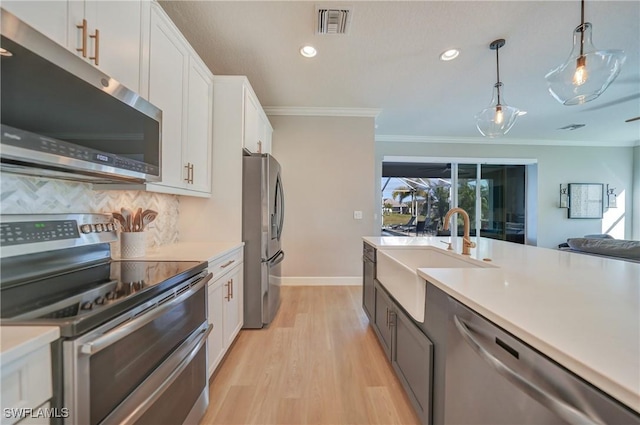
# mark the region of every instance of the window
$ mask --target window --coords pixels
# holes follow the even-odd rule
[[[525,208],[526,190],[526,165],[513,165],[465,163],[418,163],[384,162],[382,169],[382,218],[383,234],[400,235],[449,235],[450,231],[443,231],[443,220],[447,211],[454,206],[459,206],[469,213],[470,221],[470,234],[475,237],[480,228],[480,236],[520,243],[525,243],[525,232],[526,212]],[[460,236],[463,232],[463,218],[458,215],[451,229]],[[423,230],[419,231],[416,224],[424,220]]]

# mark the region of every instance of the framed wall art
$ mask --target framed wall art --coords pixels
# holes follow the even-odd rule
[[[568,183],[568,197],[569,203],[568,214],[568,218],[585,219],[595,219],[603,217],[603,194],[604,186],[600,183]]]

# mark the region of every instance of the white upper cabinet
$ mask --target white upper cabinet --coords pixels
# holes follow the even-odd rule
[[[271,153],[271,142],[272,128],[256,96],[248,82],[245,79],[244,90],[244,127],[243,148],[252,153]]]
[[[107,1],[79,1],[70,1],[69,13],[71,26],[75,28],[75,49],[82,48],[82,28],[78,29],[77,26],[82,26],[84,18],[87,23],[88,38],[87,43],[87,57],[89,61],[130,89],[136,92],[140,93],[140,78],[141,48],[143,31],[149,30],[142,27],[143,15],[149,13],[149,0]],[[84,8],[84,17],[80,14]]]
[[[260,120],[259,111],[259,104],[251,92],[247,88],[244,91],[244,140],[243,147],[253,153],[262,152],[259,142],[259,124]]]
[[[171,187],[184,187],[183,176],[188,175],[182,167],[183,113],[185,106],[183,102],[183,94],[186,83],[185,78],[189,59],[188,54],[178,34],[170,23],[154,8],[151,18],[150,47],[149,52],[150,63],[149,68],[149,101],[162,110],[162,181],[158,184]]]
[[[27,1],[13,0],[11,1],[2,1],[0,6],[8,11],[49,38],[61,45],[67,47],[68,27],[68,1]]]
[[[207,193],[211,193],[211,157],[212,125],[213,113],[212,109],[213,89],[213,83],[211,74],[207,68],[192,56],[190,60],[187,97],[187,114],[188,120],[186,140],[183,153],[187,166],[190,170],[190,189]]]
[[[111,1],[80,1],[76,0],[62,1],[3,1],[1,6],[43,34],[77,54],[135,92],[140,92],[140,72],[143,35],[148,29],[149,0]]]
[[[272,139],[272,134],[273,130],[269,121],[263,113],[259,122],[259,139],[258,143],[263,153],[272,153],[272,145],[271,147]]]
[[[154,2],[151,13],[151,27],[149,43],[149,100],[163,111],[162,140],[162,182],[147,185],[147,190],[186,195],[208,197],[211,193],[211,163],[213,106],[213,76],[175,26],[160,7]]]

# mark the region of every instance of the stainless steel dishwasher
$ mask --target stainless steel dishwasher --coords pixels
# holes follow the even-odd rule
[[[510,425],[523,424],[640,424],[640,415],[627,408],[476,313],[451,298],[447,334],[447,354],[445,380],[445,421],[446,425],[463,424],[506,424]]]

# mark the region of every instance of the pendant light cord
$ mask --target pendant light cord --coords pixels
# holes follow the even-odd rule
[[[581,0],[581,22],[580,29],[581,33],[580,52],[580,56],[583,57],[584,43],[585,23],[585,0]]]
[[[500,88],[501,82],[500,84],[499,69],[499,46],[497,46],[496,49],[496,67],[497,73],[496,71],[497,77],[497,81],[496,85],[497,91],[497,105],[501,105],[500,92]]]

